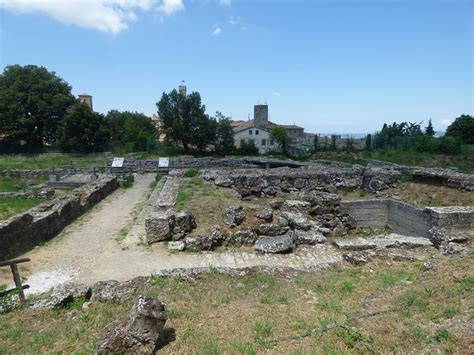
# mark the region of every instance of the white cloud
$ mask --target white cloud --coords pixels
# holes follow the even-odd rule
[[[439,120],[442,125],[447,127],[448,126],[452,123],[452,120],[448,119],[441,119]]]
[[[219,3],[224,6],[230,6],[231,4],[231,0],[219,0]]]
[[[166,15],[170,15],[174,13],[175,12],[184,10],[184,5],[183,0],[163,0],[161,4],[158,8],[158,10],[166,14]]]
[[[95,29],[106,32],[117,33],[128,28],[128,24],[138,18],[135,12],[138,10],[143,11],[149,11],[156,9],[166,15],[170,15],[173,13],[184,9],[183,0],[78,0],[74,1],[58,0],[0,0],[0,7],[15,14],[30,13],[38,12],[43,13],[63,23],[76,26]]]
[[[273,93],[272,91],[272,95],[277,97],[281,96],[281,93],[278,91],[274,91]]]
[[[213,31],[212,34],[215,36],[217,36],[221,34],[222,30],[220,27],[216,27]]]

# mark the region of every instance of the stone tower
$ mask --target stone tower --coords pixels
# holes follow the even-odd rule
[[[257,127],[262,127],[267,125],[268,123],[268,105],[264,104],[266,105],[255,105],[254,108],[254,122]]]
[[[80,94],[79,97],[80,102],[83,103],[87,104],[91,110],[93,110],[92,97],[91,95],[85,94]]]
[[[187,90],[187,88],[183,81],[179,86],[179,94],[186,96]]]

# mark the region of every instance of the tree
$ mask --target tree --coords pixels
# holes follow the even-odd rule
[[[462,142],[460,138],[446,135],[440,139],[439,149],[440,153],[442,153],[450,155],[456,155],[461,153],[461,146]]]
[[[271,129],[270,134],[270,139],[275,141],[278,145],[284,155],[287,155],[289,146],[291,144],[292,140],[288,133],[286,129],[282,127],[276,126]]]
[[[331,141],[330,150],[335,151],[337,150],[337,142],[336,138],[337,139],[336,135],[331,135]]]
[[[435,133],[432,123],[432,121],[433,120],[429,119],[428,125],[429,126],[425,127],[425,135],[432,137],[436,134]]]
[[[240,145],[239,149],[237,151],[238,154],[241,155],[258,155],[259,153],[259,151],[254,142],[254,141],[249,140],[248,142],[244,140],[243,140]]]
[[[474,144],[474,117],[467,115],[462,114],[460,117],[456,118],[454,122],[448,127],[446,132],[446,136],[456,137],[460,139],[464,144]]]
[[[114,147],[119,147],[124,148],[129,151],[143,151],[147,150],[147,142],[149,139],[154,138],[157,133],[157,131],[150,117],[138,112],[120,112],[116,110],[113,110],[108,112],[105,118],[106,123],[111,135],[111,145]]]
[[[367,134],[365,141],[365,150],[369,151],[372,150],[372,136],[371,134]]]
[[[75,101],[71,91],[71,86],[53,72],[49,72],[46,68],[33,65],[12,65],[6,67],[0,77],[0,135],[14,141],[19,145],[24,144],[27,151],[41,150],[45,144],[54,143],[57,128],[63,119],[67,110]]]
[[[214,142],[215,138],[217,125],[205,112],[205,107],[201,102],[201,98],[199,92],[193,92],[189,95],[178,93],[175,89],[168,93],[163,93],[162,97],[157,104],[158,113],[162,122],[162,128],[168,139],[182,145],[186,153],[188,153],[190,145],[194,145],[201,151]]]
[[[220,112],[216,112],[216,118],[218,122],[217,131],[216,150],[220,153],[226,155],[231,154],[235,151],[234,138],[234,134],[230,118],[226,117]]]
[[[313,139],[313,152],[316,152],[320,150],[319,142],[319,138],[317,134],[316,133]]]
[[[110,136],[110,134],[106,126],[103,115],[94,112],[84,103],[76,103],[69,110],[57,131],[57,139],[59,148],[64,152],[70,152],[85,153],[102,151],[104,148]]]

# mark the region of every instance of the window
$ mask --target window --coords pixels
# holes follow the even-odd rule
[[[259,130],[255,130],[255,135],[259,135]]]
[[[273,146],[274,145],[274,141],[272,138],[270,141],[270,145]]]
[[[266,139],[262,139],[262,143],[261,144],[262,146],[266,146]]]
[[[240,142],[240,146],[241,148],[243,144],[244,146],[245,140],[246,139],[241,139]]]
[[[249,135],[252,135],[253,134],[252,130],[249,130]]]
[[[253,143],[254,145],[254,142],[255,144],[254,139],[248,139],[248,143],[250,144]]]

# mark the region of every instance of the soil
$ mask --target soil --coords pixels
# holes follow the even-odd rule
[[[43,292],[55,285],[70,281],[91,284],[98,281],[113,279],[123,281],[139,276],[148,276],[164,269],[219,266],[228,267],[241,267],[265,265],[279,267],[292,267],[304,269],[313,269],[324,268],[342,262],[341,255],[330,246],[318,245],[313,247],[301,248],[294,254],[274,255],[257,255],[253,253],[234,252],[214,253],[210,252],[197,254],[185,253],[176,254],[169,252],[165,243],[160,243],[149,246],[144,244],[136,233],[140,226],[134,225],[135,219],[139,225],[144,221],[140,217],[141,209],[149,205],[147,201],[150,195],[149,184],[154,180],[154,174],[137,175],[132,188],[118,190],[106,198],[89,212],[64,229],[62,233],[45,245],[40,246],[21,256],[31,258],[31,262],[20,265],[20,274],[30,286],[29,293]],[[9,270],[1,270],[0,283],[11,283]],[[132,232],[130,237],[120,238],[124,230]],[[157,196],[156,192],[150,196]]]

